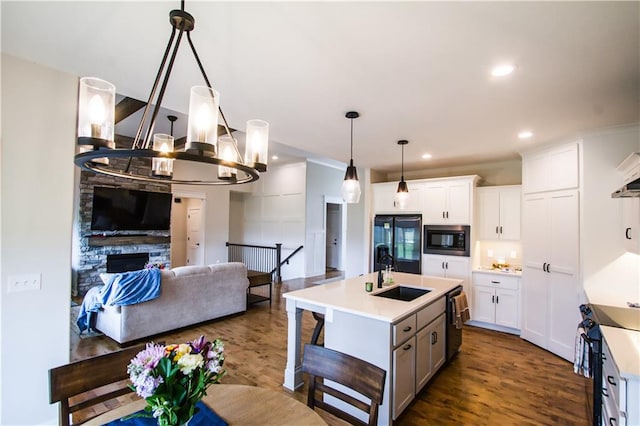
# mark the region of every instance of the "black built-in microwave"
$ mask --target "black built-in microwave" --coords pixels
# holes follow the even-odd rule
[[[428,254],[436,254],[462,256],[470,257],[470,226],[466,225],[424,225],[423,253]]]

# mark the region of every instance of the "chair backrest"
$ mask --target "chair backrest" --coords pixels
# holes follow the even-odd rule
[[[60,366],[49,370],[50,403],[60,402],[60,426],[71,426],[70,414],[87,408],[128,393],[133,392],[123,380],[128,379],[127,366],[132,358],[146,346],[138,345],[126,349]],[[96,413],[93,415],[83,416],[84,422],[100,414]]]
[[[368,362],[343,353],[320,346],[305,344],[302,366],[302,371],[309,374],[309,389],[307,405],[312,408],[318,407],[352,424],[373,425],[377,424],[378,408],[382,403],[386,376],[386,371]],[[324,395],[330,395],[368,414],[368,422],[364,422],[350,414],[324,402]],[[335,388],[328,380],[340,384],[354,391],[368,399],[369,403],[364,402]]]

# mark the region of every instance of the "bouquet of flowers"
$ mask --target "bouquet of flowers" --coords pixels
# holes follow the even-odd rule
[[[144,416],[156,418],[159,426],[179,425],[186,424],[197,411],[196,404],[206,393],[207,388],[212,384],[217,383],[226,372],[222,367],[224,360],[224,344],[219,338],[210,343],[202,336],[196,340],[183,344],[162,345],[150,343],[132,359],[127,369],[132,383],[131,387],[141,397],[147,399]]]

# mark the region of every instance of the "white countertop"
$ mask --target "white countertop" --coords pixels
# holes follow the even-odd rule
[[[619,370],[621,376],[630,379],[640,380],[640,332],[621,328],[605,326],[600,326],[601,332],[614,359],[615,363]]]
[[[299,302],[350,313],[387,322],[394,323],[404,318],[407,314],[417,310],[443,296],[452,289],[462,284],[464,280],[394,272],[393,276],[394,284],[377,289],[377,273],[372,273],[357,277],[311,287],[286,293],[282,297]],[[417,288],[431,288],[431,292],[408,302],[373,296],[375,294],[399,285]],[[368,294],[365,290],[365,284],[368,280],[373,282],[374,291]]]
[[[481,267],[477,268],[474,268],[472,272],[477,273],[484,273],[497,275],[501,275],[514,276],[521,277],[522,273],[522,271],[516,271],[512,269],[508,270],[509,271],[504,270],[500,270],[486,267]]]

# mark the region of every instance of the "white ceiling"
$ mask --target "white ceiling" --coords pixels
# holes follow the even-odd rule
[[[589,130],[640,121],[640,2],[218,2],[188,1],[185,8],[197,19],[192,38],[213,86],[221,93],[221,105],[232,128],[243,129],[245,120],[258,117],[271,123],[272,153],[286,146],[345,163],[349,158],[350,124],[343,114],[353,109],[362,115],[354,121],[354,164],[382,171],[398,171],[402,152],[396,142],[401,138],[411,141],[405,148],[405,171],[517,158],[517,152],[530,146],[577,136]],[[2,51],[81,76],[97,76],[114,83],[119,93],[146,101],[170,33],[169,10],[179,8],[179,2],[2,2]],[[163,106],[182,113],[187,111],[189,87],[203,82],[186,42],[181,49]],[[488,74],[493,66],[504,61],[516,63],[517,69],[511,76],[497,79]],[[527,127],[536,133],[528,142],[519,141],[516,134]],[[419,158],[426,151],[434,156],[429,162]]]

